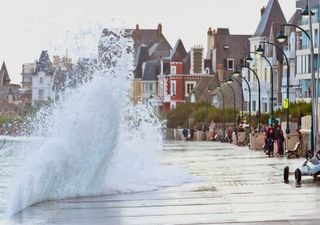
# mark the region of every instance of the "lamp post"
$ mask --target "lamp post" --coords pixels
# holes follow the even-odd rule
[[[311,18],[314,14],[308,7],[310,4],[310,0],[307,0],[307,4],[305,9],[304,10],[301,14],[302,16],[306,16],[308,17],[309,27],[309,33],[299,26],[292,24],[281,24],[281,28],[282,27],[288,26],[296,28],[302,31],[307,37],[309,41],[310,49],[310,66],[311,70],[312,92],[312,99],[311,103],[312,107],[312,114],[311,118],[312,122],[311,127],[311,150],[314,155],[314,151],[318,151],[317,144],[318,146],[318,109],[317,111],[318,105],[318,93],[316,93],[316,89],[317,81],[315,78],[315,74],[313,66],[314,56],[313,36],[312,33],[312,23]],[[279,42],[283,42],[287,40],[287,36],[285,35],[283,30],[281,30],[277,35],[277,39]],[[315,118],[312,117],[317,117]]]
[[[248,87],[249,95],[249,119],[248,117],[249,121],[249,133],[251,133],[251,126],[252,128],[251,123],[251,90],[249,82],[242,76],[240,75],[242,74],[234,74],[234,76],[239,77],[243,80],[244,80]],[[229,79],[233,80],[232,79],[231,77],[229,78],[227,79]]]
[[[223,128],[222,126],[223,132],[223,139],[225,136],[225,97],[223,92],[220,86],[215,89],[220,92],[222,96],[223,109],[222,110],[223,126],[222,124]]]
[[[270,81],[271,85],[271,125],[273,126],[274,111],[273,106],[273,68],[271,63],[269,59],[262,54],[260,54],[256,52],[249,52],[248,57],[247,55],[246,61],[251,61],[253,60],[250,55],[250,53],[257,54],[255,55],[260,55],[261,57],[265,59],[265,61],[269,64],[271,73],[271,77]]]
[[[241,118],[243,122],[243,118],[244,106],[244,95],[241,82],[239,80],[235,79],[233,80],[237,82],[235,83],[238,83],[240,87],[241,91],[241,102],[242,100],[241,105],[241,114],[242,112]],[[229,79],[228,77],[227,79]]]
[[[233,96],[233,110],[234,126],[234,131],[236,127],[236,101],[235,92],[232,86],[231,87],[231,82],[232,84],[233,80],[230,76],[223,82],[232,90]]]
[[[256,72],[251,68],[247,65],[244,67],[246,68],[252,72],[255,76],[257,80],[258,86],[258,129],[260,133],[261,126],[261,122],[260,124],[261,118],[261,89],[260,80]],[[241,73],[241,72],[236,69],[233,73],[234,76],[236,77],[242,74]],[[253,60],[249,55],[246,60],[247,61]],[[251,104],[251,101],[248,103]],[[250,96],[251,98],[251,93]],[[250,86],[249,87],[250,89]]]
[[[205,122],[205,126],[204,128],[206,132],[208,129],[208,106],[209,102],[208,98],[204,92],[202,90],[202,96],[203,94],[206,100],[206,113]],[[191,103],[194,103],[195,101],[195,89],[192,89],[191,98]],[[211,92],[211,89],[209,88],[207,88],[208,96]]]
[[[265,41],[259,43],[265,44],[269,44],[275,47],[284,55],[287,65],[287,79],[286,86],[287,84],[286,92],[288,104],[286,108],[286,134],[288,134],[290,133],[289,118],[289,84],[290,72],[290,68],[289,61],[286,55],[282,49],[277,45],[273,43]],[[263,48],[259,49],[263,51],[262,53],[263,55],[264,50]]]

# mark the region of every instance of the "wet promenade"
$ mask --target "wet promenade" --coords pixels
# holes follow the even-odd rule
[[[289,165],[292,171],[301,164],[304,159],[269,158],[260,151],[250,150],[246,147],[239,147],[229,144],[206,142],[167,142],[163,157],[163,164],[179,164],[196,176],[202,178],[201,182],[149,192],[76,199],[53,202],[46,202],[30,207],[10,220],[0,224],[11,225],[15,224],[34,225],[44,224],[49,225],[145,225],[180,224],[188,225],[209,224],[226,224],[230,225],[239,224],[265,224],[275,225],[282,224],[303,225],[320,224],[320,179],[314,184],[312,177],[303,177],[301,188],[295,187],[293,176],[290,176],[290,184],[284,184],[282,172],[285,165]]]

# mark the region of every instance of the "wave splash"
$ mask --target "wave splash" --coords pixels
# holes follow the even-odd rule
[[[17,173],[14,183],[11,188],[8,210],[9,215],[14,214],[31,205],[42,201],[87,196],[93,196],[112,193],[152,190],[163,186],[176,185],[192,180],[191,175],[180,169],[164,168],[159,161],[162,144],[161,123],[144,105],[130,106],[128,94],[132,80],[133,53],[132,52],[133,44],[128,35],[119,30],[114,32],[109,36],[103,36],[98,43],[108,49],[107,54],[101,57],[91,65],[91,74],[76,88],[67,90],[61,101],[52,107],[40,111],[32,125],[34,135],[39,135],[47,137],[36,150],[30,149],[31,154],[26,162]]]

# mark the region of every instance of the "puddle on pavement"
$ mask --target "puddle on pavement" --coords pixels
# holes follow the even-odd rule
[[[192,192],[215,192],[218,190],[213,186],[211,187],[199,187],[192,190]]]

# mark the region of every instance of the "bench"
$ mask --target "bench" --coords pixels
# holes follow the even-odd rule
[[[288,159],[292,156],[296,156],[298,159],[300,156],[300,154],[302,147],[300,140],[298,143],[297,141],[293,149],[288,149],[286,150],[286,154]]]

